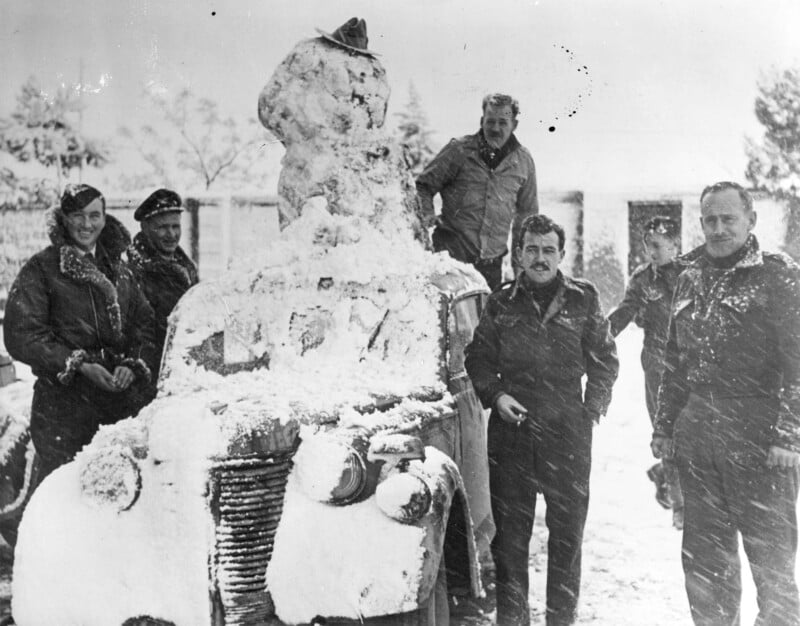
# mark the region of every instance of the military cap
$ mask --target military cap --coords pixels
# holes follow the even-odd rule
[[[646,222],[643,228],[643,238],[650,234],[660,234],[670,239],[676,239],[680,238],[680,230],[678,222],[674,218],[663,216],[656,216]]]
[[[134,214],[135,220],[140,221],[165,213],[182,211],[182,201],[180,196],[176,192],[163,188],[157,190],[145,199],[136,210]]]
[[[99,198],[103,199],[102,193],[90,185],[84,184],[67,184],[61,197],[60,206],[62,213],[66,215],[83,209],[96,199]]]

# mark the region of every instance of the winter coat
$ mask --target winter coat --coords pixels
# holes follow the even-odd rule
[[[199,281],[196,266],[180,247],[177,248],[172,259],[167,259],[157,253],[145,235],[140,232],[135,237],[127,252],[129,264],[155,314],[155,340],[158,353],[162,353],[167,329],[167,318],[183,294]]]
[[[473,263],[479,259],[492,259],[506,254],[509,231],[513,220],[514,242],[524,217],[538,213],[537,187],[534,161],[528,150],[519,144],[500,163],[495,170],[489,169],[479,154],[480,133],[451,140],[427,166],[417,179],[416,186],[422,214],[430,219],[434,217],[433,197],[440,192],[442,200],[441,228],[454,234],[460,244],[455,248],[447,247],[451,254],[460,261]],[[509,141],[516,141],[513,135]]]
[[[642,362],[653,367],[663,368],[663,356],[666,346],[668,334],[671,301],[678,276],[684,267],[676,260],[660,267],[650,263],[640,265],[631,276],[622,301],[608,316],[612,335],[616,337],[632,321],[644,330]]]
[[[740,417],[747,422],[740,425],[743,430],[763,431],[758,422],[770,433],[767,444],[800,451],[800,267],[785,255],[760,251],[756,238],[752,235],[747,239],[745,256],[731,269],[710,271],[711,265],[706,255],[699,255],[679,277],[673,301],[664,376],[660,392],[654,435],[672,437],[676,420],[692,394],[716,400],[730,398],[771,398],[774,409]]]
[[[106,215],[106,224],[98,240],[96,248],[97,265],[83,256],[69,243],[60,209],[49,214],[48,231],[52,244],[29,259],[21,269],[10,290],[5,310],[4,337],[7,350],[12,357],[31,366],[33,374],[54,384],[71,385],[82,362],[99,362],[112,372],[117,365],[129,366],[139,380],[148,379],[154,358],[153,343],[153,313],[130,270],[121,260],[121,254],[130,242],[130,236],[122,224],[112,216]]]
[[[608,322],[602,313],[596,288],[589,281],[565,276],[559,272],[557,278],[561,283],[547,311],[543,313],[525,287],[524,274],[520,274],[516,282],[494,292],[489,298],[471,344],[467,347],[465,365],[477,394],[485,407],[492,407],[500,393],[508,393],[530,411],[538,404],[547,403],[549,412],[557,413],[582,407],[587,418],[596,419],[605,413],[610,402],[612,387],[618,373],[618,362],[615,344],[610,334]],[[588,377],[584,394],[581,388],[581,379],[584,374]]]

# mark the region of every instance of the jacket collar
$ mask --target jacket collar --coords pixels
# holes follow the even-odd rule
[[[547,310],[543,313],[533,298],[529,297],[530,301],[536,309],[542,319],[543,324],[553,318],[562,309],[568,290],[582,295],[584,291],[580,284],[570,277],[558,270],[555,280],[559,282],[556,292]],[[527,294],[527,289],[523,280],[524,272],[520,272],[515,281],[510,297],[513,299],[525,297]]]
[[[102,296],[111,328],[117,340],[122,340],[122,322],[117,290],[115,284],[119,274],[122,253],[131,241],[129,232],[116,218],[106,213],[106,223],[97,242],[96,251],[98,258],[102,255],[106,256],[111,272],[111,277],[106,276],[98,267],[79,252],[69,239],[64,220],[64,216],[59,207],[48,212],[46,217],[48,237],[59,252],[59,270],[63,275],[76,282],[94,287]]]
[[[583,293],[583,288],[571,277],[562,273],[559,269],[555,279],[560,282],[559,292],[562,287],[567,290],[571,290],[579,293]],[[513,299],[518,297],[519,293],[525,291],[525,287],[523,280],[524,272],[520,271],[514,282],[510,296]]]
[[[741,269],[763,265],[763,254],[761,251],[756,237],[751,233],[746,240],[744,246],[746,250],[744,255],[731,269]],[[688,268],[702,270],[702,269],[711,265],[705,254],[705,244],[703,244],[681,258],[691,257],[688,260]]]
[[[105,219],[106,223],[97,241],[97,246],[105,252],[112,263],[119,262],[121,255],[131,242],[130,234],[123,224],[115,217],[106,212]],[[46,219],[46,225],[47,233],[52,243],[56,246],[72,245],[66,228],[64,215],[60,208],[54,208],[47,212]]]
[[[143,233],[139,231],[134,238],[133,244],[129,247],[127,252],[129,261],[134,268],[138,270],[173,275],[188,288],[197,282],[196,266],[179,245],[172,258],[166,258],[157,253],[149,240]]]
[[[705,243],[682,257],[681,260],[685,263],[686,267],[685,273],[691,282],[693,290],[698,293],[704,293],[703,278],[703,270],[712,266],[705,254]],[[746,251],[743,257],[732,267],[730,271],[735,271],[747,268],[763,265],[763,253],[760,251],[758,242],[754,234],[750,234],[745,242]]]

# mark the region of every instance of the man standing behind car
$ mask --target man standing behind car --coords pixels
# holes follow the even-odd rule
[[[672,297],[678,276],[683,268],[683,261],[676,258],[680,250],[680,225],[673,218],[658,216],[647,221],[643,230],[643,241],[649,262],[638,267],[631,276],[622,301],[608,316],[612,335],[616,338],[632,320],[644,330],[644,337],[641,362],[644,373],[646,406],[651,425],[655,419],[658,391],[662,375]],[[683,525],[683,504],[677,470],[672,459],[664,459],[647,470],[647,476],[656,484],[656,499],[660,505],[673,511],[673,525],[680,530]]]
[[[526,625],[530,623],[528,598],[528,548],[531,538],[538,487],[545,497],[548,533],[547,624],[553,626],[575,623],[581,578],[581,551],[584,525],[588,509],[593,426],[607,410],[618,371],[616,349],[595,288],[589,281],[566,276],[557,269],[564,257],[565,230],[543,214],[527,218],[521,226],[517,255],[522,269],[515,282],[491,294],[466,355],[466,369],[484,406],[491,409],[488,437],[491,500],[496,532],[491,548],[496,568],[497,624]],[[587,377],[585,392],[581,390],[584,373]]]
[[[146,392],[153,360],[153,312],[121,255],[130,243],[130,235],[118,220],[106,213],[104,196],[90,185],[68,185],[57,208],[48,217],[48,231],[52,244],[26,262],[12,285],[5,310],[4,337],[6,348],[13,358],[29,365],[36,378],[30,420],[31,437],[40,460],[39,475],[40,480],[61,465],[70,461],[93,437],[100,425],[111,424],[137,413],[147,400]]]
[[[513,221],[512,241],[516,241],[522,221],[529,215],[538,213],[537,187],[534,161],[528,150],[521,145],[513,133],[518,124],[519,105],[516,99],[504,94],[490,94],[483,99],[479,132],[451,140],[427,166],[415,183],[425,226],[436,225],[432,238],[435,252],[445,250],[456,260],[472,264],[484,277],[492,291],[502,282],[502,261],[507,252],[508,233]],[[436,217],[433,200],[438,192],[442,198],[442,215]]]
[[[145,199],[134,213],[134,218],[142,224],[128,251],[129,262],[155,314],[155,337],[158,354],[162,354],[167,330],[167,319],[180,298],[189,288],[198,282],[198,273],[195,265],[180,246],[182,202],[180,197],[176,192],[166,189],[158,189]],[[154,371],[154,383],[158,373]]]
[[[756,623],[773,626],[800,625],[800,604],[796,579],[798,468],[800,461],[800,268],[785,255],[761,251],[752,232],[757,220],[749,194],[738,183],[722,182],[707,187],[701,194],[701,226],[706,242],[679,278],[673,300],[665,367],[651,445],[656,458],[676,457],[684,499],[684,523],[682,557],[686,588],[694,624],[738,625],[742,585],[737,535],[741,534],[757,591],[759,613]]]

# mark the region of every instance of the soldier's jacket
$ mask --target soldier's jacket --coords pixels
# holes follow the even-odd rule
[[[571,407],[583,405],[585,413],[594,419],[605,413],[611,398],[612,387],[618,372],[618,361],[614,342],[609,332],[609,325],[601,310],[596,289],[589,281],[564,276],[559,271],[558,278],[561,283],[547,311],[543,313],[525,287],[522,273],[516,282],[494,292],[489,298],[471,344],[466,349],[466,367],[478,395],[485,407],[491,407],[500,393],[507,392],[530,410],[542,400]],[[585,394],[581,398],[581,378],[587,374]],[[560,407],[551,407],[555,413]]]
[[[777,409],[773,415],[741,416],[753,422],[769,420],[770,444],[800,451],[800,267],[785,255],[760,251],[755,237],[751,235],[746,243],[747,253],[733,268],[709,273],[709,260],[700,254],[679,277],[673,302],[663,381],[660,391],[654,434],[671,438],[676,420],[692,392],[710,398],[774,398]]]
[[[197,269],[194,263],[179,246],[170,260],[160,256],[141,231],[134,238],[133,242],[127,250],[129,264],[145,295],[154,312],[155,318],[155,338],[158,354],[162,353],[166,335],[168,317],[183,294],[198,281]]]
[[[671,301],[678,276],[683,268],[676,259],[669,263],[658,267],[651,263],[641,264],[631,276],[622,301],[609,315],[611,333],[615,337],[632,321],[644,330],[643,350],[654,360],[660,360],[666,347],[668,333]]]

